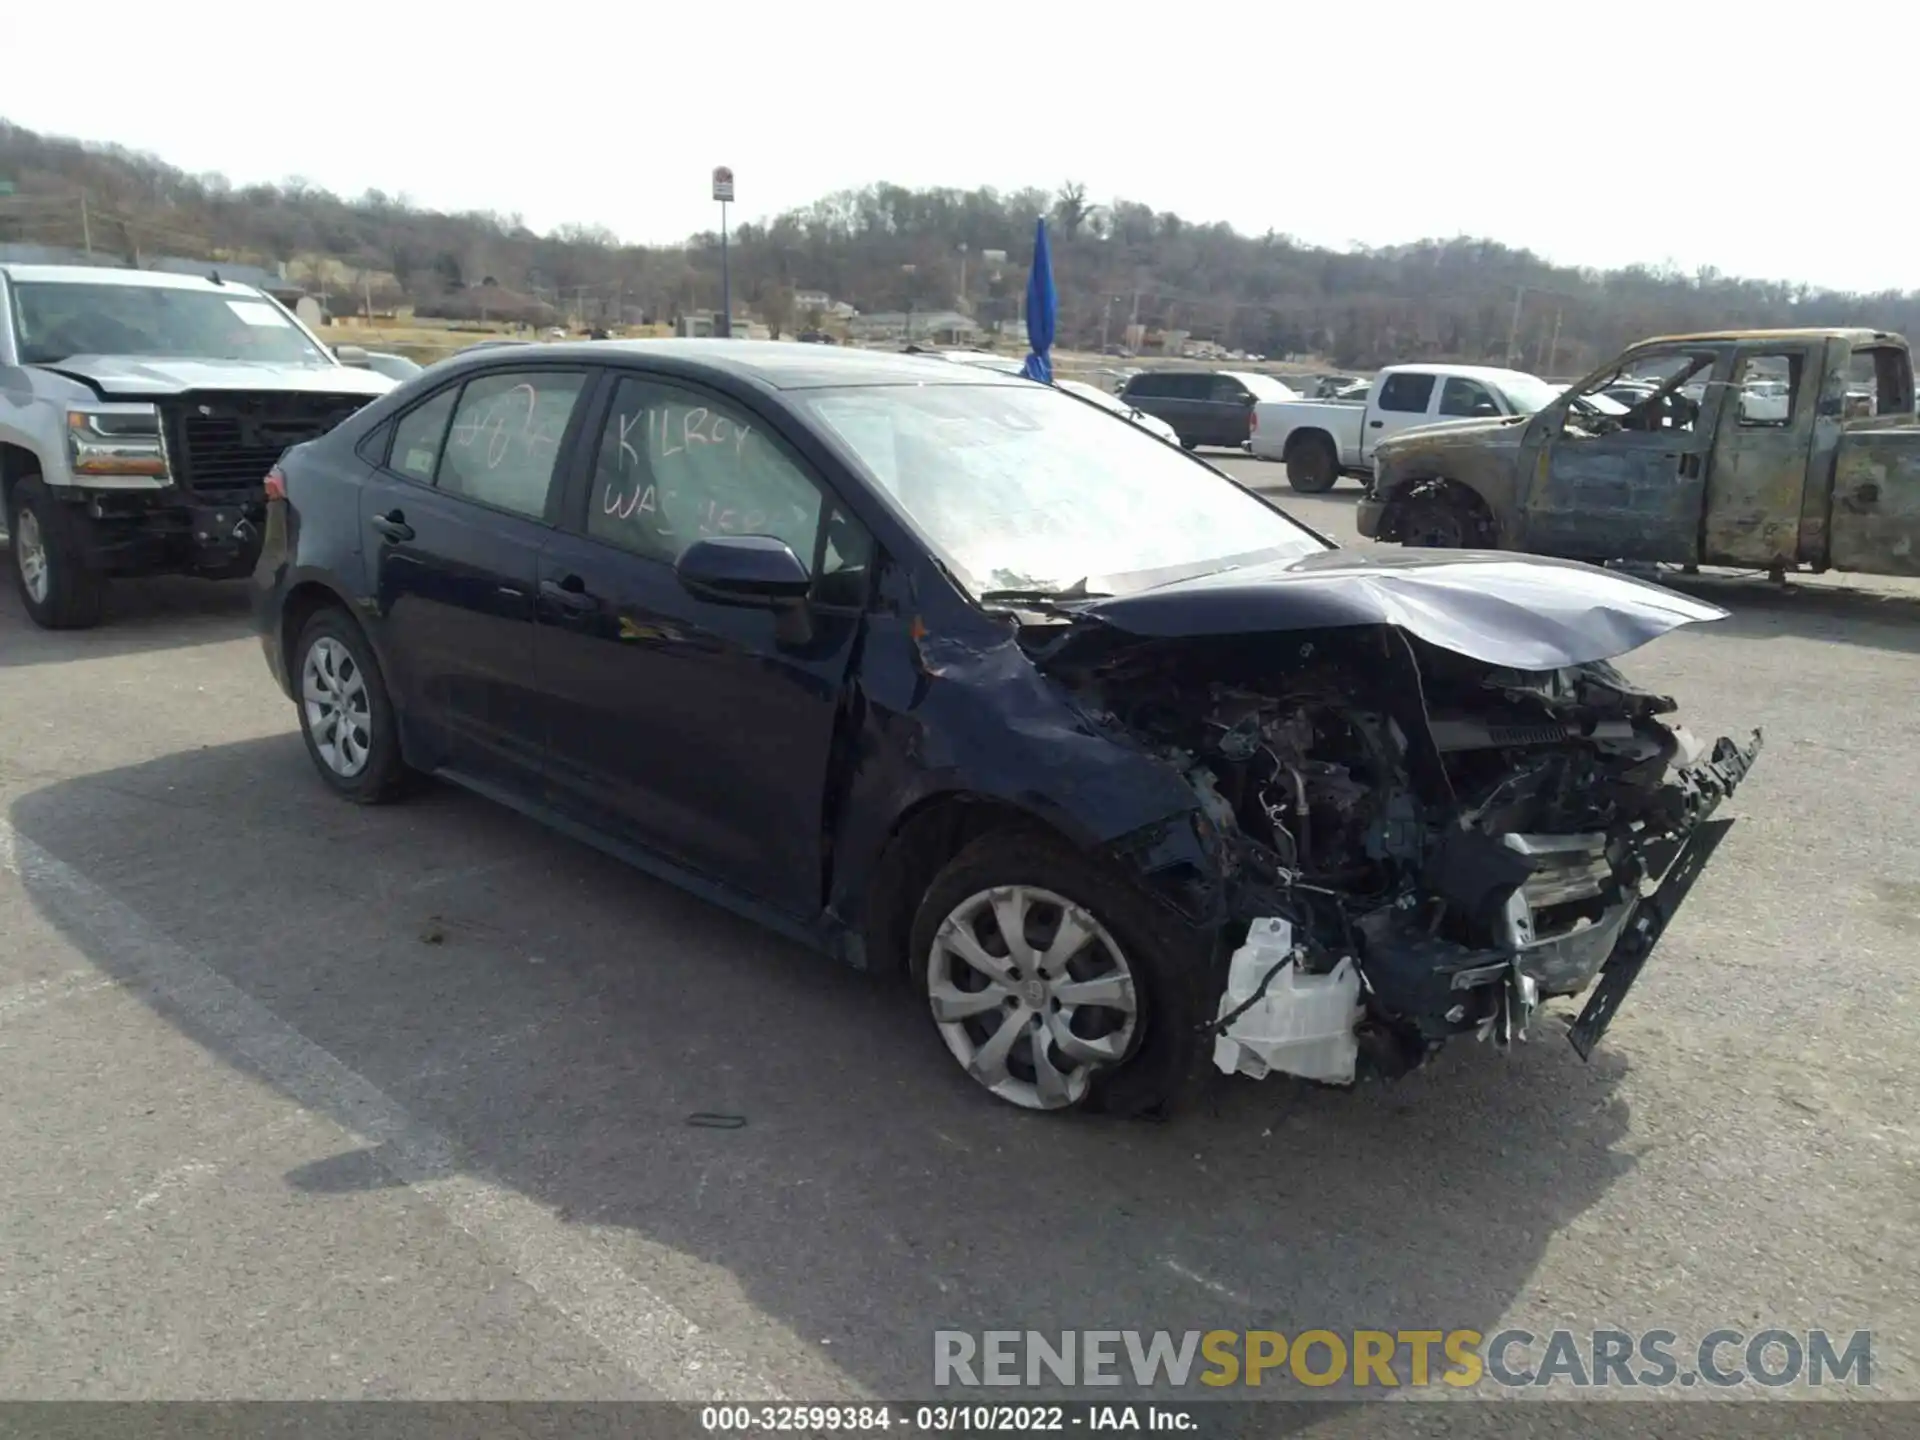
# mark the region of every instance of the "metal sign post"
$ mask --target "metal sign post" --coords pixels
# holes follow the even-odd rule
[[[727,206],[734,198],[734,176],[730,167],[718,166],[712,170],[712,196],[721,206],[722,317],[715,329],[716,337],[731,338],[730,280],[727,229]]]

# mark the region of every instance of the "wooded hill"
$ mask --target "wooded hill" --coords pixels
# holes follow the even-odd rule
[[[1017,317],[1036,216],[1051,217],[1062,345],[1118,343],[1130,318],[1268,356],[1316,354],[1345,369],[1416,359],[1511,361],[1545,374],[1572,375],[1645,335],[1718,327],[1857,325],[1920,332],[1920,294],[1843,294],[1799,285],[1637,266],[1609,273],[1558,266],[1491,240],[1458,238],[1344,252],[1308,246],[1280,233],[1249,236],[1123,199],[1099,205],[1076,183],[1054,192],[901,188],[884,182],[739,228],[731,236],[734,298],[785,332],[808,324],[795,293],[820,291],[865,311],[960,309],[985,322]],[[410,302],[422,315],[587,322],[658,320],[720,301],[718,234],[695,235],[677,247],[626,246],[606,230],[572,224],[539,236],[512,213],[431,213],[379,191],[344,199],[299,180],[237,188],[219,175],[191,175],[146,154],[38,135],[0,120],[0,180],[13,181],[13,195],[0,194],[0,240],[92,246],[96,254],[170,254],[287,265],[289,274],[381,306]]]

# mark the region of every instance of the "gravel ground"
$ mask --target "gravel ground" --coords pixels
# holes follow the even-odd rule
[[[1225,1083],[1201,1111],[1170,1125],[1024,1117],[975,1093],[897,990],[845,971],[480,800],[442,788],[402,808],[361,812],[323,794],[249,632],[242,589],[173,582],[123,586],[106,629],[61,637],[33,630],[9,589],[0,604],[0,1023],[0,1398],[924,1396],[935,1328],[1594,1328],[1873,1330],[1876,1394],[1920,1400],[1913,951],[1920,938],[1920,833],[1910,776],[1920,747],[1920,595],[1913,588],[1700,580],[1733,617],[1632,656],[1631,673],[1679,695],[1696,733],[1767,728],[1768,751],[1731,808],[1740,820],[1590,1065],[1551,1033],[1505,1058],[1464,1043],[1401,1084],[1333,1093],[1283,1081]],[[1294,506],[1346,539],[1353,489]],[[1226,459],[1247,484],[1276,484],[1279,467]],[[1358,1422],[1301,1413],[1292,1427],[1343,1433]],[[737,1130],[689,1126],[694,1111],[745,1116]],[[1731,1405],[1706,1433],[1749,1433]]]

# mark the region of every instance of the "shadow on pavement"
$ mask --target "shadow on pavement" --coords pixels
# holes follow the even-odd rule
[[[1784,586],[1773,585],[1763,577],[1708,573],[1690,576],[1675,571],[1647,577],[1664,586],[1726,608],[1731,616],[1710,629],[1756,638],[1794,638],[1824,640],[1907,653],[1920,653],[1920,593],[1863,587],[1876,583],[1868,576],[1860,588],[1792,580]]]
[[[590,1226],[636,1274],[722,1333],[731,1314],[773,1318],[871,1392],[898,1398],[929,1394],[934,1329],[1490,1328],[1528,1284],[1545,1247],[1629,1168],[1617,1051],[1582,1065],[1551,1024],[1507,1058],[1461,1044],[1403,1083],[1341,1092],[1281,1081],[1221,1083],[1197,1111],[1171,1124],[1023,1115],[992,1101],[962,1078],[903,987],[848,971],[459,790],[435,789],[409,805],[372,812],[338,803],[313,779],[297,736],[211,748],[49,786],[16,800],[11,824],[448,1140],[459,1168],[520,1192],[565,1221]],[[105,945],[68,887],[27,878],[34,905],[109,975],[137,983],[140,961]],[[320,1196],[395,1185],[378,1150],[347,1152],[289,1174],[287,1184]],[[265,1078],[224,1032],[148,990],[147,1003],[237,1071]],[[736,1130],[689,1125],[696,1111],[745,1117]],[[1266,1429],[1296,1426],[1287,1406]]]
[[[22,606],[13,575],[10,549],[0,543],[0,548],[0,625],[0,668],[14,668],[118,656],[227,641],[251,633],[250,593],[246,581],[205,581],[176,576],[114,581],[108,590],[105,619],[98,628],[79,631],[45,631],[35,625]]]

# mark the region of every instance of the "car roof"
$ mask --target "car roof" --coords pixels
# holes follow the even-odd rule
[[[237,292],[251,296],[260,293],[250,286],[232,280],[216,284],[204,275],[122,268],[76,265],[0,265],[0,271],[18,283],[103,284],[193,290],[215,293]],[[209,264],[209,271],[217,272],[218,264]]]
[[[1528,373],[1510,368],[1447,363],[1410,363],[1386,367],[1380,374],[1409,372],[1442,376],[1455,376],[1496,382],[1517,377],[1532,380],[1539,378]]]
[[[582,341],[540,345],[536,350],[541,362],[602,363],[621,356],[677,361],[683,365],[752,380],[777,390],[891,385],[1024,383],[1016,376],[976,365],[958,365],[941,358],[781,341],[755,341],[724,338],[672,338],[664,339]],[[482,358],[467,350],[451,359],[479,365],[505,358],[496,352]]]
[[[1905,343],[1903,337],[1893,332],[1845,327],[1804,327],[1767,329],[1711,331],[1651,337],[1630,347],[1637,350],[1646,346],[1679,343],[1724,343],[1782,341],[1802,342],[1832,338],[1845,339],[1856,346],[1882,342]]]

